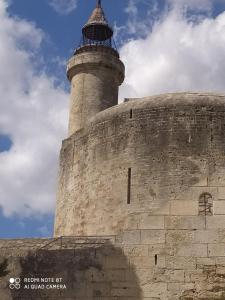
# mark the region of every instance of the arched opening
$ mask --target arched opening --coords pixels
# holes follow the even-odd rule
[[[213,199],[211,194],[209,193],[202,193],[199,198],[199,215],[208,216],[212,216],[213,214]]]

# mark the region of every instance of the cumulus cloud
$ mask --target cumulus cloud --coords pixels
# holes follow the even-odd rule
[[[125,12],[128,16],[126,24],[121,25],[119,26],[116,22],[114,25],[114,37],[118,45],[122,45],[125,41],[130,40],[131,37],[136,38],[141,38],[148,34],[149,30],[152,26],[159,18],[160,12],[159,4],[157,0],[147,1],[149,0],[129,0],[126,9],[125,7]],[[139,9],[140,6],[143,9]],[[142,14],[139,14],[141,10]]]
[[[77,0],[51,0],[49,4],[56,12],[62,15],[66,15],[70,13],[74,10],[76,9],[77,5]]]
[[[19,214],[23,216],[53,212],[54,208],[58,157],[61,141],[66,136],[68,95],[61,86],[56,86],[55,79],[37,68],[38,60],[36,55],[44,38],[44,33],[33,24],[8,15],[6,1],[0,0],[0,134],[9,135],[14,143],[9,152],[0,153],[0,205],[5,215]],[[121,91],[121,97],[139,97],[166,92],[187,91],[217,91],[225,92],[225,12],[214,18],[210,16],[210,12],[194,20],[188,15],[187,10],[177,6],[175,2],[166,10],[150,22],[150,16],[159,9],[157,4],[149,6],[149,1],[144,1],[147,5],[145,21],[141,17],[135,7],[139,2],[132,0],[127,10],[130,24],[129,33],[134,36],[129,38],[120,49],[121,59],[126,63],[126,79]],[[144,35],[137,35],[141,31]]]
[[[191,17],[189,13],[181,4],[187,3],[187,1],[177,0],[170,0],[174,4],[163,12],[158,20],[151,27],[149,23],[148,30],[144,37],[134,37],[125,43],[120,49],[121,59],[126,63],[126,79],[120,94],[121,98],[126,97],[140,97],[154,94],[183,91],[208,91],[225,92],[225,11],[216,17],[213,17],[208,14],[199,16],[197,13],[195,18]],[[212,1],[203,0],[199,1],[188,1],[190,9],[197,8],[197,3],[199,9],[208,3],[207,10],[211,7]]]
[[[11,137],[13,144],[12,148],[7,152],[0,153],[0,206],[6,216],[16,213],[22,216],[29,216],[35,214],[45,214],[53,211],[55,200],[56,178],[58,162],[58,156],[62,138],[66,136],[67,118],[67,106],[68,96],[64,89],[55,85],[55,78],[48,75],[43,71],[38,70],[38,56],[36,55],[40,49],[45,34],[33,24],[8,15],[6,1],[0,0],[0,118],[0,134],[4,134]]]

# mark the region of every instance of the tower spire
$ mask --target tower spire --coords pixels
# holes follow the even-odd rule
[[[111,46],[111,39],[113,35],[113,31],[108,22],[105,16],[104,10],[103,9],[101,0],[97,0],[97,4],[91,15],[88,20],[88,21],[84,26],[82,30],[84,44],[93,44],[97,45],[99,44],[104,45]],[[105,43],[103,42],[106,41]]]
[[[109,26],[108,23],[107,19],[106,19],[104,11],[101,5],[101,0],[99,0],[97,1],[97,5],[96,7],[93,11],[88,21],[85,26],[87,26],[91,24],[100,25],[104,25]]]

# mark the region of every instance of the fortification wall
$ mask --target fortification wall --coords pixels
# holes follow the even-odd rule
[[[131,101],[109,109],[96,115],[90,122],[88,126],[63,142],[60,161],[59,187],[55,228],[55,235],[115,235],[125,230],[160,230],[168,231],[172,229],[181,230],[191,229],[208,230],[224,228],[225,200],[225,175],[224,171],[225,163],[225,96],[210,94],[196,94],[174,94],[164,95]],[[204,205],[211,211],[204,216]]]
[[[54,240],[40,242],[39,240],[28,240],[0,241],[0,299],[3,300],[47,299],[86,300],[103,299],[107,300],[118,299],[130,299],[141,300],[142,294],[135,271],[130,265],[129,259],[125,255],[121,247],[115,244],[115,237],[94,238],[85,238],[65,238],[54,241]],[[20,278],[20,288],[9,289],[9,278]],[[60,287],[50,289],[50,285],[58,285]],[[51,279],[43,284],[42,279]],[[28,282],[35,279],[36,282]],[[41,288],[36,287],[45,285]],[[53,284],[51,278],[55,281]],[[24,247],[21,246],[24,242]],[[56,281],[61,282],[57,284]]]
[[[171,94],[130,101],[100,113],[92,119],[87,127],[63,142],[61,155],[60,180],[55,229],[55,235],[117,235],[117,241],[129,262],[130,268],[135,270],[141,293],[140,299],[159,300],[200,300],[225,299],[225,137],[225,95],[193,94]],[[122,294],[129,299],[130,295]]]
[[[118,236],[91,238],[64,238],[56,240],[17,240],[9,241],[0,239],[0,300],[19,300],[30,299],[47,300],[51,299],[58,300],[131,300],[225,300],[225,260],[224,233],[209,236],[190,229],[182,232],[172,230],[166,234],[151,230],[126,231]],[[43,283],[27,283],[28,278],[34,278],[38,279],[45,278],[61,279],[60,285],[66,284],[66,288],[53,289],[41,288],[43,289],[31,288]],[[9,288],[9,281],[12,277],[21,279],[19,290]]]

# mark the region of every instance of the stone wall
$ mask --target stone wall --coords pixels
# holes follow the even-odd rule
[[[59,183],[55,229],[55,235],[116,235],[125,230],[163,230],[168,231],[172,229],[183,230],[190,229],[209,230],[219,228],[224,228],[225,202],[225,96],[210,94],[170,94],[131,101],[106,110],[98,114],[90,121],[89,125],[63,142],[61,153]],[[203,218],[204,211],[204,206],[212,212]]]
[[[129,269],[134,270],[140,299],[157,300],[225,300],[225,294],[225,129],[225,95],[187,93],[189,94],[171,94],[132,100],[97,114],[87,126],[63,142],[60,161],[59,187],[55,228],[55,235],[115,235],[115,245],[120,248],[128,262]],[[123,288],[124,295],[109,295],[118,299],[131,299]],[[112,255],[113,265],[120,260]]]
[[[225,239],[224,230],[206,230],[202,231],[190,229],[184,230],[172,230],[167,232],[156,230],[129,230],[118,236],[76,238],[68,237],[45,240],[0,240],[0,300],[6,300],[40,299],[93,300],[184,300],[225,300]],[[26,278],[62,278],[61,284],[66,284],[66,289],[24,289],[26,283],[23,282]],[[9,281],[12,277],[21,279],[21,287],[17,290],[9,288]]]
[[[119,60],[118,53],[109,48],[102,46],[88,48],[85,52],[86,47],[81,48],[83,51],[73,56],[70,60],[67,67],[68,68],[67,73],[69,80],[71,80],[71,95],[70,106],[69,129],[69,135],[84,127],[88,123],[90,118],[96,115],[97,113],[115,105],[118,103],[118,88],[124,80],[124,64]]]
[[[4,241],[0,241],[0,299],[3,300],[45,299],[88,300],[98,300],[127,299],[142,300],[142,294],[134,268],[130,264],[129,258],[125,256],[122,248],[115,244],[115,237],[94,238],[65,238],[57,240],[43,241],[43,243],[38,240]],[[59,288],[49,289],[50,284],[44,284],[45,288],[36,288],[43,283],[28,283],[29,280],[53,279],[60,281]],[[9,288],[9,278],[21,278],[21,285],[18,290]],[[21,246],[24,242],[24,247]]]

